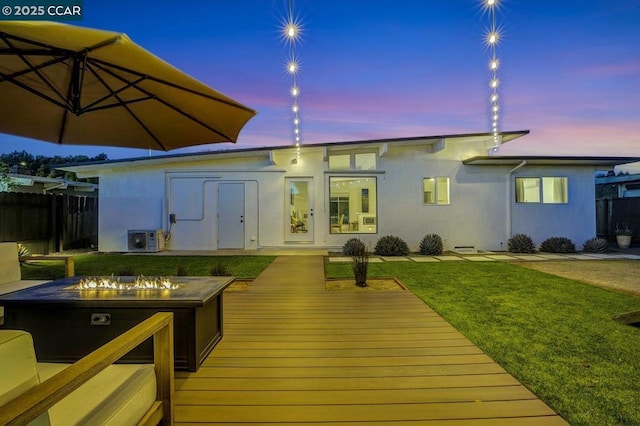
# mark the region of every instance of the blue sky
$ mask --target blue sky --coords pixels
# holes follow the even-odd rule
[[[301,65],[299,76],[302,143],[310,143],[480,132],[490,131],[488,51],[483,41],[489,20],[480,0],[345,0],[294,0],[294,11],[303,26],[302,40],[295,46]],[[531,130],[531,134],[501,147],[501,155],[640,155],[640,0],[561,0],[499,0],[497,19],[503,35],[498,47],[502,130]],[[135,42],[194,77],[258,111],[241,133],[237,147],[293,144],[290,80],[284,69],[289,50],[281,35],[281,24],[286,14],[286,0],[193,0],[188,2],[84,0],[84,19],[79,25],[127,33]],[[70,147],[0,135],[0,153],[24,149],[34,154],[59,155],[107,153],[110,159],[146,155],[146,151],[98,147]],[[190,148],[194,151],[235,147],[231,143]]]

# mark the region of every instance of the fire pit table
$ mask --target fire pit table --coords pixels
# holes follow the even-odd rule
[[[116,277],[119,288],[113,289],[93,287],[81,289],[77,287],[81,277],[72,277],[49,282],[38,286],[0,296],[0,306],[4,307],[4,324],[1,328],[26,330],[32,334],[37,357],[40,362],[73,362],[81,358],[123,332],[157,312],[174,312],[175,369],[196,371],[223,335],[222,298],[224,289],[234,281],[234,277],[171,277],[171,285],[157,288],[133,288],[134,277]],[[153,348],[151,338],[123,358],[123,362],[141,363],[153,361]]]

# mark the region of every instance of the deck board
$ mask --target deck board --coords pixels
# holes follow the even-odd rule
[[[439,425],[556,425],[567,424],[558,415],[431,309],[409,291],[359,292],[329,292],[324,289],[323,260],[320,256],[279,257],[243,292],[227,292],[224,297],[224,337],[196,373],[177,372],[175,381],[176,425],[226,425],[295,424],[312,423],[316,425]]]

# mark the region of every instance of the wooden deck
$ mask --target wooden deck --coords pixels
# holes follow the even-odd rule
[[[323,258],[319,256],[278,257],[250,286],[247,292],[225,292],[224,337],[197,373],[176,373],[176,424],[255,425],[265,424],[364,425],[455,424],[470,425],[559,425],[566,422],[409,291],[381,292],[327,292],[324,288]]]

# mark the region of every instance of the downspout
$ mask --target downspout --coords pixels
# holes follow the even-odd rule
[[[527,165],[527,160],[523,160],[521,163],[512,169],[507,173],[507,186],[506,184],[507,192],[506,200],[507,206],[506,231],[507,239],[512,238],[512,205],[513,207],[512,199],[514,191],[514,187],[511,178],[514,172],[523,167]]]

